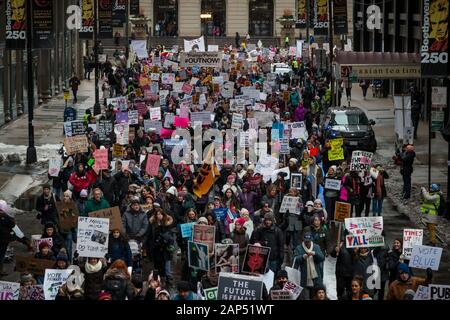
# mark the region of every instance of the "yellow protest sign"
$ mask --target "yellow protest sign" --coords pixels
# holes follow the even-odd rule
[[[350,218],[351,214],[351,204],[349,203],[340,202],[336,202],[335,207],[334,221],[344,222],[346,218]]]
[[[121,158],[123,155],[123,146],[118,144],[114,144],[113,146],[113,150],[112,155],[113,157],[117,157]]]
[[[283,94],[283,98],[284,102],[288,102],[289,100],[289,91],[284,91]]]
[[[331,146],[331,150],[328,151],[328,159],[331,161],[339,160],[343,160],[344,158],[343,142],[343,138],[337,138],[339,139],[334,139],[330,140]]]
[[[199,171],[199,174],[196,179],[193,190],[195,195],[199,198],[208,193],[210,189],[216,181],[220,176],[220,173],[216,165],[205,164],[202,165]]]

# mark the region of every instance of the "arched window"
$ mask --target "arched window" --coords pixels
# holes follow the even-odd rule
[[[178,0],[154,0],[154,24],[155,36],[178,36]]]
[[[274,18],[273,20],[274,10],[274,5],[273,0],[249,0],[249,34],[255,36],[273,36],[273,26]]]
[[[202,34],[209,36],[226,36],[226,0],[202,0],[201,5],[201,14],[204,15],[201,19],[202,27]],[[211,17],[208,16],[211,15]]]

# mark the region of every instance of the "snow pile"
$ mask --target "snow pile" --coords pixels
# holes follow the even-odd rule
[[[27,146],[21,145],[8,145],[0,142],[0,156],[3,156],[3,160],[11,159],[19,157],[22,163],[26,160],[26,154]],[[58,151],[61,147],[61,144],[46,144],[41,146],[36,146],[38,162],[47,162],[51,158],[59,156]]]

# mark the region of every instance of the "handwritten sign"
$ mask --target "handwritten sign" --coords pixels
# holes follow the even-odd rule
[[[202,124],[203,125],[210,125],[211,123],[211,112],[191,112],[191,123],[195,123],[196,121],[200,122],[201,120]]]
[[[50,158],[49,161],[49,167],[48,174],[52,177],[58,177],[62,163],[62,159],[60,158]]]
[[[0,300],[6,301],[19,300],[20,283],[14,282],[0,281]]]
[[[383,226],[383,217],[361,217],[359,218],[345,218],[345,226],[349,233],[346,237],[346,247],[349,248],[374,247],[384,247],[384,237],[382,236]]]
[[[351,204],[337,201],[335,205],[335,209],[334,218],[335,221],[343,222],[346,220],[344,219],[350,218],[351,214]]]
[[[181,234],[183,239],[190,239],[192,238],[192,234],[193,226],[195,223],[193,222],[194,223],[190,223],[180,224],[180,226]]]
[[[291,213],[295,213],[299,202],[299,198],[298,197],[288,196],[284,196],[283,199],[279,212],[281,213],[285,213],[288,211]]]
[[[119,207],[115,206],[117,207],[108,208],[88,213],[89,217],[102,218],[110,219],[109,220],[109,225],[110,231],[115,230],[122,230],[122,223],[120,211]]]
[[[139,112],[138,110],[132,110],[128,111],[128,121],[130,125],[136,125],[138,124]]]
[[[153,108],[150,108],[150,119],[153,120],[161,120],[161,108],[157,107]]]
[[[331,145],[331,149],[328,152],[328,157],[329,161],[343,160],[344,158],[343,142],[343,138],[337,138],[339,139],[334,139],[330,140]]]
[[[117,157],[121,158],[123,155],[123,151],[124,147],[122,145],[118,144],[114,144],[113,146],[113,150],[112,155],[113,157]]]
[[[86,135],[81,135],[83,136],[78,136],[68,137],[64,138],[64,146],[68,155],[73,155],[77,153],[84,153],[88,151],[88,141]]]
[[[109,145],[111,142],[111,135],[113,131],[113,124],[111,121],[107,120],[99,120],[97,127],[97,132],[100,142],[104,144],[108,143]]]
[[[73,202],[69,203],[66,203],[59,201],[56,202],[56,207],[58,215],[58,224],[61,230],[70,230],[77,227],[77,221],[79,213],[77,205]]]
[[[439,266],[443,249],[438,247],[434,247],[421,245],[414,245],[412,249],[411,258],[408,266],[416,268],[423,269],[430,268],[435,271],[439,270]]]
[[[156,176],[158,175],[159,168],[161,160],[161,157],[162,156],[149,154],[148,156],[147,154],[146,171],[149,175]]]
[[[325,189],[334,190],[339,191],[341,188],[341,180],[337,179],[326,178],[325,183]]]
[[[109,227],[110,222],[109,219],[103,218],[83,217],[79,217],[78,221],[77,250],[80,257],[92,257],[103,258],[108,251],[108,247]]]
[[[238,113],[237,113],[233,113],[232,118],[232,123],[231,128],[240,130],[241,128],[242,130],[244,122],[243,115]]]
[[[84,121],[72,121],[71,124],[71,132],[72,136],[77,136],[84,135],[86,130],[84,123]]]
[[[43,285],[45,300],[55,300],[56,297],[61,286],[65,284],[68,278],[73,271],[72,269],[63,270],[55,269],[45,269],[44,283]]]
[[[423,239],[423,230],[421,229],[404,229],[403,232],[403,254],[408,261],[411,257],[413,245],[422,245]]]
[[[415,293],[413,300],[429,300],[429,287],[425,286],[419,285]]]
[[[99,170],[108,170],[109,166],[108,155],[108,150],[106,149],[98,149],[94,151],[93,155],[95,159],[94,168],[94,169]]]
[[[169,84],[169,85],[174,83],[175,81],[175,74],[173,73],[163,73],[162,76],[162,84]]]
[[[158,134],[160,133],[162,128],[162,124],[161,121],[157,120],[154,121],[145,119],[147,120],[144,120],[144,130],[147,132],[151,131],[151,130],[156,132]]]
[[[362,171],[366,170],[369,171],[371,166],[372,162],[373,153],[364,151],[353,151],[352,156],[350,167],[351,172],[352,171]]]

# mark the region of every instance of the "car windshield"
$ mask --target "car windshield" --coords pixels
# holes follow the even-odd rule
[[[367,116],[362,112],[350,112],[346,111],[348,112],[337,112],[333,115],[332,120],[332,125],[368,125],[369,123]]]

